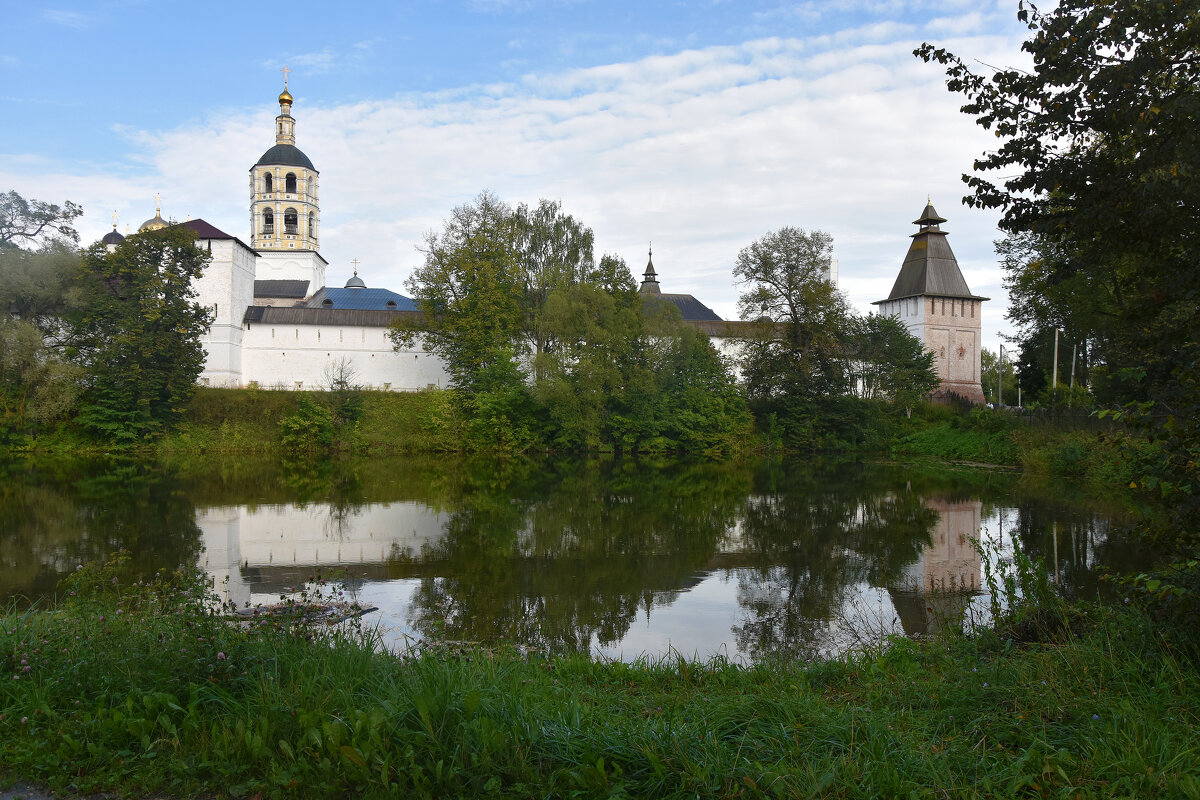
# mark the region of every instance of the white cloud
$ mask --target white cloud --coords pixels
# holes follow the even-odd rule
[[[282,58],[285,63],[295,71],[297,67],[310,74],[324,74],[329,72],[337,66],[339,59],[337,54],[330,47],[317,52],[295,54]],[[264,62],[264,66],[276,68],[276,61]]]
[[[946,92],[939,69],[911,57],[920,35],[894,27],[812,40],[768,39],[495,84],[328,107],[295,106],[298,143],[321,171],[322,245],[332,285],[349,278],[354,257],[367,284],[399,288],[421,256],[415,249],[423,234],[486,187],[512,203],[552,197],[596,230],[597,251],[618,253],[640,275],[649,239],[655,241],[655,263],[665,290],[692,293],[727,318],[735,317],[737,291],[730,270],[740,248],[784,224],[833,233],[843,287],[861,310],[888,294],[928,193],[942,214],[972,290],[996,299],[986,306],[985,337],[994,338],[1005,306],[992,248],[997,215],[958,205],[965,189],[958,178],[994,140],[956,111],[962,100]],[[88,209],[82,232],[91,240],[105,232],[112,207],[136,223],[153,214],[154,192],[163,192],[164,212],[177,218],[201,216],[231,234],[248,237],[248,169],[274,141],[270,97],[262,108],[249,112],[212,114],[200,127],[131,134],[131,146],[149,165],[134,176],[39,174],[34,188],[29,167],[0,155],[0,184],[45,199],[73,198]],[[995,34],[946,42],[952,50],[998,63],[1015,59],[1017,41]],[[884,41],[884,35],[907,34],[913,38]]]
[[[43,12],[43,18],[52,23],[66,27],[77,29],[84,29],[92,23],[90,17],[79,12],[52,9],[48,9]]]

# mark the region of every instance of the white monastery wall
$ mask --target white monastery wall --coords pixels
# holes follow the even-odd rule
[[[243,333],[242,317],[247,306],[252,304],[256,254],[234,240],[208,240],[197,243],[212,253],[212,260],[195,284],[198,302],[214,312],[214,320],[202,342],[207,354],[204,369],[199,377],[200,382],[209,385],[236,385],[242,372],[241,358]]]
[[[263,388],[312,389],[327,388],[329,374],[343,359],[354,370],[353,383],[369,388],[404,391],[447,387],[448,376],[439,358],[419,348],[400,351],[395,350],[385,327],[261,323],[247,325],[242,339],[242,385],[254,383]]]

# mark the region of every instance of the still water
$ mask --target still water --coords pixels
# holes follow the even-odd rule
[[[80,564],[126,549],[136,574],[196,563],[211,577],[217,590],[239,605],[269,604],[318,573],[333,575],[348,595],[379,610],[364,617],[394,647],[424,641],[511,642],[555,652],[590,652],[623,659],[671,655],[751,661],[772,656],[815,658],[894,634],[916,636],[988,621],[988,579],[976,542],[1007,560],[1019,551],[1043,562],[1052,579],[1067,593],[1093,595],[1102,590],[1102,567],[1132,568],[1141,560],[1120,533],[1129,514],[1067,485],[1049,485],[1004,471],[920,470],[908,466],[802,461],[730,465],[626,460],[560,463],[404,458],[391,460],[292,462],[228,459],[172,468],[116,462],[73,464],[51,471],[9,466],[0,489],[0,598],[50,601],[57,580]]]

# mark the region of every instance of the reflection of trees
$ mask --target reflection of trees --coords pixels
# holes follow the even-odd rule
[[[717,465],[674,465],[664,468],[624,461],[590,468],[578,466],[559,476],[548,476],[544,470],[506,482],[472,480],[461,509],[447,523],[445,536],[434,548],[419,555],[420,586],[413,600],[414,627],[426,637],[490,641],[504,639],[559,651],[588,651],[594,637],[604,645],[622,639],[640,608],[646,609],[693,582],[721,546],[748,488],[748,475],[741,469]]]
[[[1108,587],[1100,580],[1104,572],[1098,565],[1120,565],[1121,571],[1135,571],[1149,566],[1153,555],[1144,548],[1135,547],[1130,537],[1124,536],[1109,516],[1082,506],[1066,507],[1054,498],[1039,497],[1026,500],[1016,508],[1005,511],[1003,536],[1018,543],[1021,550],[1036,561],[1040,561],[1062,592],[1069,596],[1094,597]]]
[[[193,506],[183,495],[179,483],[172,477],[141,465],[109,462],[97,465],[82,463],[73,466],[83,477],[70,474],[53,476],[15,470],[4,475],[0,495],[0,596],[23,595],[32,599],[50,594],[58,580],[80,563],[102,559],[121,549],[131,553],[130,577],[148,577],[162,567],[171,569],[196,562],[200,545],[200,532],[195,523]]]
[[[752,564],[738,571],[738,599],[744,614],[733,630],[741,653],[756,659],[772,656],[811,658],[830,646],[828,627],[856,584],[865,581],[879,586],[918,558],[937,517],[914,491],[894,491],[897,475],[886,470],[846,464],[818,469],[802,469],[797,465],[765,476],[769,492],[754,496],[744,508],[741,545]]]

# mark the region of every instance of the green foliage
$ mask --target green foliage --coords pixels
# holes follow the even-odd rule
[[[32,323],[22,319],[0,317],[0,447],[14,445],[26,435],[35,432],[41,427],[66,417],[74,408],[81,376],[79,370],[72,365],[61,362],[46,345],[43,332]]]
[[[189,574],[165,575],[147,585],[127,581],[119,570],[84,567],[55,612],[8,612],[0,622],[0,662],[10,673],[0,685],[0,756],[10,777],[46,782],[59,791],[185,796],[221,789],[230,795],[278,798],[619,795],[645,797],[837,795],[851,797],[958,795],[1001,797],[1052,795],[1187,796],[1199,782],[1194,708],[1200,700],[1200,683],[1179,644],[1168,647],[1139,613],[1088,609],[1049,646],[1022,647],[999,635],[921,643],[903,641],[847,659],[810,664],[786,660],[744,668],[718,658],[704,664],[677,658],[627,664],[445,645],[402,656],[380,650],[354,627],[323,634],[293,615],[250,628],[226,624],[224,610],[206,604],[204,587]],[[292,609],[329,597],[319,584],[289,599]]]
[[[405,285],[415,295],[422,318],[395,322],[392,335],[398,346],[411,346],[419,340],[429,352],[441,358],[454,386],[467,392],[486,391],[495,387],[496,374],[511,375],[514,361],[523,352],[518,347],[525,319],[522,301],[518,256],[513,246],[517,232],[511,209],[494,196],[485,192],[472,204],[455,208],[440,234],[430,232],[425,243],[425,260]]]
[[[922,397],[935,389],[939,384],[934,365],[934,354],[895,317],[871,314],[862,318],[852,318],[849,322],[848,346],[853,355],[851,382],[859,396],[868,399],[887,399],[911,415],[911,409],[918,405]]]
[[[63,206],[35,200],[27,200],[14,191],[0,194],[0,250],[41,248],[51,243],[56,243],[69,247],[76,245],[79,239],[73,223],[83,212],[81,207],[70,201],[66,201]]]
[[[753,400],[785,396],[803,402],[818,397],[845,393],[849,389],[846,340],[850,313],[845,297],[826,279],[832,251],[832,237],[821,231],[808,232],[787,226],[760,238],[740,252],[734,268],[735,280],[746,288],[737,301],[742,319],[757,322],[757,331],[746,344],[742,366],[748,397]]]
[[[421,317],[399,322],[391,335],[400,347],[421,340],[445,361],[452,381],[455,423],[444,414],[438,418],[438,428],[453,428],[462,434],[459,448],[520,453],[535,447],[572,451],[591,450],[730,452],[748,432],[748,413],[733,386],[730,368],[695,330],[680,323],[677,309],[661,302],[642,302],[625,262],[609,254],[594,262],[591,231],[550,201],[514,210],[485,192],[472,204],[455,209],[442,232],[428,237],[425,262],[407,286],[419,299]]]
[[[178,419],[195,390],[197,377],[203,368],[204,354],[201,338],[211,321],[210,312],[195,302],[195,284],[211,255],[195,247],[195,234],[183,227],[130,236],[111,254],[98,244],[86,251],[64,320],[68,358],[86,371],[79,424],[105,441],[129,445],[170,427]]]
[[[1179,536],[1193,540],[1200,527],[1200,484],[1195,467],[1200,451],[1200,324],[1200,219],[1191,210],[1200,205],[1200,131],[1194,123],[1200,106],[1200,28],[1195,7],[1189,3],[1068,0],[1047,11],[1024,4],[1017,14],[1032,32],[1022,48],[1032,56],[1032,70],[1002,69],[989,76],[975,74],[963,59],[927,44],[915,51],[920,57],[946,65],[950,90],[966,95],[964,110],[997,135],[1001,146],[976,161],[976,170],[1002,174],[1000,179],[978,174],[963,177],[972,191],[967,204],[1004,209],[1001,227],[1017,237],[1005,253],[1018,322],[1043,338],[1059,326],[1085,345],[1085,363],[1103,366],[1103,400],[1135,407],[1150,436],[1161,442],[1164,458],[1151,478],[1175,510]],[[1152,412],[1132,404],[1153,402]]]
[[[280,442],[284,449],[293,452],[314,452],[327,451],[334,446],[335,432],[334,416],[329,407],[304,394],[299,400],[296,412],[283,417],[279,422]]]

